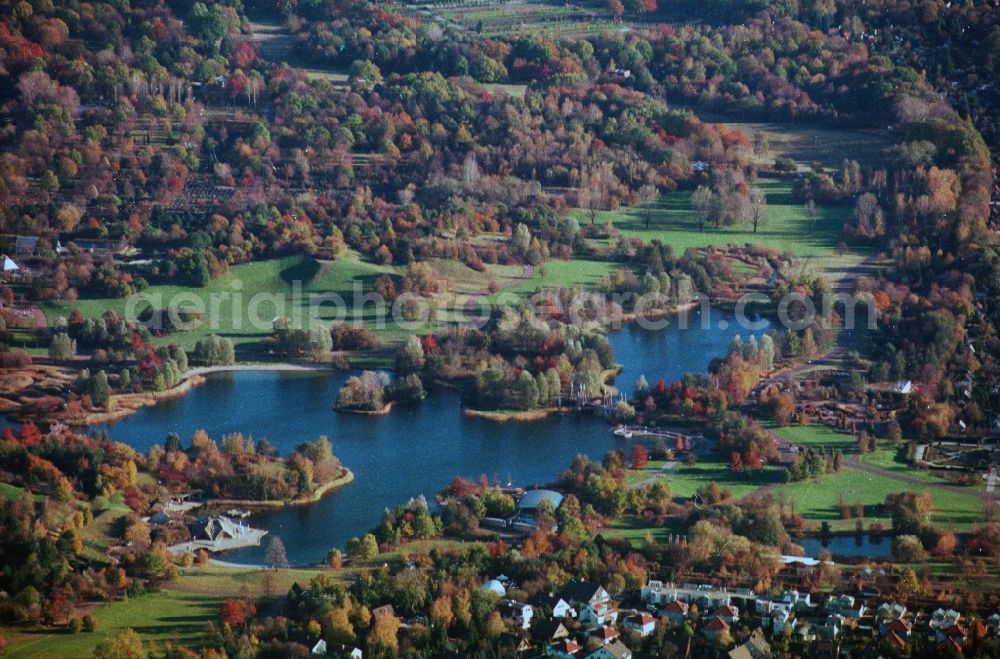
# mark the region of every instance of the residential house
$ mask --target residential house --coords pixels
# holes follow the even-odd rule
[[[531,621],[534,611],[531,605],[514,601],[509,599],[500,600],[499,609],[501,616],[504,620],[512,622],[522,629],[529,629],[531,626]]]
[[[536,639],[542,643],[547,644],[553,643],[568,638],[570,634],[567,628],[559,620],[540,620],[535,623],[533,630],[533,634]]]
[[[762,631],[758,629],[754,631],[746,642],[729,652],[730,659],[769,659],[771,656],[771,649],[769,644],[766,640]]]
[[[880,623],[879,628],[880,635],[884,637],[889,635],[894,634],[905,640],[909,640],[912,629],[912,623],[904,618],[898,618],[884,623]]]
[[[20,267],[14,260],[4,254],[2,257],[2,270],[3,274],[8,275],[15,275],[20,272]]]
[[[726,621],[730,626],[739,621],[739,608],[732,605],[724,605],[715,610],[713,615]]]
[[[817,639],[817,626],[807,620],[803,620],[796,628],[793,634],[796,639],[800,642],[807,643],[811,643]]]
[[[602,603],[606,603],[610,601],[610,595],[602,586],[586,581],[574,579],[566,584],[559,596],[574,607],[581,609],[584,605]]]
[[[618,639],[615,639],[610,642],[598,648],[586,656],[586,659],[631,659],[632,653],[628,647]]]
[[[342,644],[337,644],[329,648],[325,656],[335,657],[339,659],[363,659],[363,653],[361,649],[356,647]]]
[[[577,655],[582,652],[583,646],[571,638],[567,638],[546,647],[546,656],[556,659],[577,659]]]
[[[959,623],[962,614],[954,610],[944,610],[940,608],[934,611],[928,624],[931,629],[935,632],[949,628]]]
[[[786,625],[790,625],[793,631],[796,625],[796,619],[792,616],[791,611],[787,608],[774,608],[770,613],[769,617],[765,619],[770,625],[773,634],[777,635],[782,633]]]
[[[703,629],[703,634],[708,638],[714,640],[724,633],[728,633],[730,629],[730,625],[725,621],[715,616]]]
[[[378,618],[384,616],[394,616],[395,612],[394,607],[390,604],[385,604],[387,605],[380,606],[371,610],[371,613],[374,618]]]
[[[551,611],[552,618],[575,618],[577,614],[576,610],[566,600],[551,593],[540,592],[529,599],[529,603],[535,607],[536,611],[543,608]]]
[[[987,629],[991,634],[996,635],[1000,632],[1000,613],[994,613],[986,619],[986,625]]]
[[[812,606],[811,596],[810,593],[801,593],[796,590],[789,590],[782,593],[780,601],[787,604],[791,604],[793,609],[797,610],[803,606],[807,607]]]
[[[890,603],[883,603],[876,609],[876,618],[880,621],[884,621],[888,622],[892,620],[904,617],[907,612],[907,608],[905,605],[898,603]]]
[[[508,632],[503,632],[499,638],[498,642],[501,648],[510,649],[519,654],[527,652],[531,650],[532,646],[528,639],[525,636]]]
[[[682,624],[687,618],[689,606],[687,603],[679,600],[674,600],[668,604],[663,610],[663,615],[669,619],[672,624]]]
[[[39,238],[36,236],[26,236],[18,235],[15,240],[15,254],[18,256],[29,256],[34,254],[37,249]]]
[[[819,626],[817,630],[824,638],[835,639],[839,634],[844,622],[844,617],[838,614],[829,614],[826,618],[822,625]]]
[[[610,607],[610,602],[593,602],[595,603],[586,604],[581,607],[578,614],[578,619],[584,626],[614,624],[617,619],[618,611]]]
[[[827,604],[827,610],[832,613],[840,615],[846,618],[857,620],[863,616],[866,610],[864,604],[853,597],[849,595],[840,595],[830,599]]]
[[[591,630],[588,636],[596,640],[602,644],[606,644],[620,636],[620,632],[615,627],[607,626],[603,626]]]
[[[956,624],[944,629],[940,629],[936,631],[935,637],[938,642],[948,641],[949,640],[954,642],[955,645],[959,650],[966,639],[968,635],[966,627],[961,624]]]
[[[626,617],[623,622],[623,627],[630,630],[637,632],[641,637],[645,637],[651,634],[655,631],[656,623],[656,619],[652,616],[646,613],[637,613]]]

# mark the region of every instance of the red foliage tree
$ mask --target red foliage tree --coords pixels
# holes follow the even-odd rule
[[[647,466],[649,459],[649,452],[645,447],[639,444],[634,444],[632,447],[631,457],[633,469],[642,469]]]

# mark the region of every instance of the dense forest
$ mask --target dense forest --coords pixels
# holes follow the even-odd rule
[[[176,345],[166,310],[147,307],[138,319],[75,312],[35,332],[42,348],[30,356],[13,336],[27,323],[14,307],[124,298],[160,283],[202,290],[237,266],[295,254],[332,264],[348,255],[370,265],[401,268],[371,277],[371,288],[388,299],[435,296],[444,279],[431,261],[454,261],[478,273],[495,264],[533,268],[583,256],[614,265],[587,290],[566,286],[543,291],[552,309],[580,300],[588,320],[638,314],[625,294],[653,295],[660,311],[692,304],[697,293],[729,301],[748,281],[716,252],[623,236],[603,214],[688,194],[701,232],[740,225],[756,232],[766,203],[757,184],[762,173],[790,182],[795,205],[843,207],[843,236],[885,266],[849,281],[849,295],[877,306],[880,325],[844,363],[865,364],[829,388],[839,400],[868,406],[867,384],[914,382],[896,417],[878,421],[895,451],[906,437],[930,443],[969,430],[985,436],[1000,420],[1000,246],[995,169],[1000,151],[996,66],[1000,61],[1000,12],[995,2],[784,0],[594,3],[628,28],[570,36],[526,29],[491,36],[425,18],[395,3],[349,1],[0,0],[0,241],[29,274],[0,284],[0,364],[6,371],[79,362],[75,379],[46,383],[46,396],[26,413],[38,420],[54,410],[70,421],[114,409],[114,397],[165,392],[188,378],[189,352]],[[543,504],[533,514],[534,531],[515,549],[485,532],[490,520],[514,515],[514,498],[494,485],[455,479],[432,510],[421,497],[387,510],[371,532],[348,542],[349,586],[320,574],[305,589],[298,583],[260,619],[248,597],[228,600],[202,644],[233,656],[305,656],[317,639],[363,647],[370,656],[504,655],[498,600],[478,587],[488,574],[514,577],[522,600],[589,578],[617,594],[642,588],[650,575],[712,574],[722,585],[770,590],[783,569],[775,552],[799,552],[790,535],[808,524],[795,505],[768,495],[741,498],[713,480],[678,498],[666,484],[629,488],[626,473],[685,453],[689,468],[701,458],[677,445],[608,453],[600,463],[579,455],[554,484],[566,495],[558,511]],[[0,528],[10,540],[0,551],[0,614],[6,622],[94,627],[74,614],[75,603],[139,595],[179,576],[165,549],[186,531],[152,532],[146,520],[156,498],[193,487],[215,497],[269,501],[306,497],[345,472],[324,438],[278,458],[266,442],[231,434],[217,444],[200,431],[186,449],[174,435],[144,456],[105,437],[26,423],[0,437]],[[550,409],[568,391],[600,398],[616,358],[601,329],[551,313],[492,307],[483,329],[439,326],[383,353],[396,376],[369,370],[347,380],[335,404],[339,410],[374,413],[421,400],[431,383],[462,383],[466,406],[491,411]],[[697,425],[714,438],[730,473],[752,480],[782,458],[773,429],[810,421],[785,389],[759,386],[781,360],[806,362],[835,349],[842,318],[829,309],[808,326],[735,343],[702,374],[635,384],[607,413],[613,421]],[[929,593],[911,566],[933,555],[983,578],[1000,555],[997,523],[972,528],[961,538],[931,522],[930,494],[893,491],[873,508],[890,518],[901,572],[882,591],[902,601]],[[883,131],[890,143],[884,162],[800,163],[768,158],[758,136],[700,119],[698,114]],[[280,359],[322,361],[336,351],[382,350],[381,337],[359,327],[303,328],[277,317],[259,345]],[[740,253],[764,279],[770,306],[791,292],[817,302],[832,287],[827,279],[781,271],[793,255],[745,244]],[[813,445],[790,459],[782,477],[790,483],[814,481],[845,469],[844,451]],[[723,651],[683,628],[628,641],[650,655]],[[683,542],[607,539],[600,532],[622,516],[686,535]],[[205,366],[232,365],[238,358],[231,339],[213,335],[198,341],[189,358]],[[84,528],[107,510],[116,513],[116,555],[111,561]],[[814,591],[842,585],[839,569],[822,567],[800,582]],[[856,518],[859,535],[872,508],[841,497],[838,521]],[[411,552],[407,544],[445,538],[490,542]],[[963,604],[995,607],[996,594],[969,591]],[[265,22],[283,31],[279,49],[256,33]],[[394,574],[371,563],[382,553],[407,566]],[[994,642],[972,638],[968,653],[997,654]],[[878,442],[864,430],[855,437],[861,455]],[[934,656],[935,648],[912,645],[912,656]],[[339,571],[345,559],[335,547],[328,562]]]

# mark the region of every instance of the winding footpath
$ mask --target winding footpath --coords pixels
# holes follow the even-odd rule
[[[475,308],[479,300],[483,299],[489,295],[515,287],[528,281],[532,278],[535,272],[534,266],[530,264],[523,264],[521,273],[500,287],[494,293],[487,288],[470,294],[467,300],[463,306],[463,310],[470,318],[474,316],[476,310]]]

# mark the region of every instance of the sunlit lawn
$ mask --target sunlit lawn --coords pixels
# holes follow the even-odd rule
[[[104,639],[127,627],[134,628],[148,645],[153,642],[162,649],[164,643],[171,642],[196,647],[205,629],[206,623],[217,618],[223,598],[218,596],[163,591],[121,601],[100,605],[91,614],[98,625],[94,633],[71,634],[63,631],[32,635],[7,647],[5,657],[92,657],[94,647]]]
[[[930,487],[922,488],[911,483],[853,470],[845,469],[837,473],[823,476],[817,479],[785,484],[776,487],[771,493],[776,499],[791,505],[809,521],[818,526],[823,521],[828,522],[834,530],[854,530],[856,520],[840,520],[839,505],[842,499],[847,504],[862,503],[865,510],[863,521],[866,526],[877,520],[887,527],[891,527],[891,520],[880,511],[887,494],[908,491],[926,492],[932,497],[934,508],[931,521],[943,527],[959,530],[966,530],[983,521],[981,499],[972,487],[967,494]]]
[[[597,213],[597,222],[611,221],[624,235],[638,237],[648,241],[655,239],[672,246],[678,257],[689,247],[702,248],[710,246],[739,245],[754,243],[790,251],[800,257],[826,257],[832,255],[843,238],[842,228],[850,213],[848,206],[820,206],[818,218],[814,222],[809,219],[802,204],[794,198],[791,182],[773,179],[761,179],[758,185],[767,196],[768,218],[754,234],[749,224],[731,227],[706,225],[704,232],[700,230],[698,219],[691,205],[691,190],[681,190],[663,196],[654,208],[648,228],[645,226],[645,210],[634,208]],[[589,212],[575,211],[582,225],[589,222]]]

